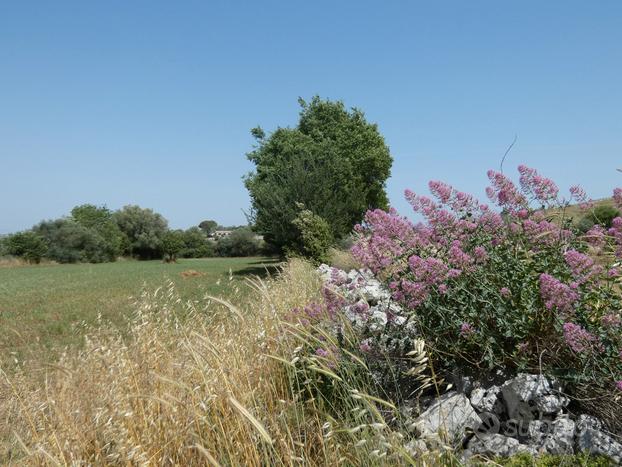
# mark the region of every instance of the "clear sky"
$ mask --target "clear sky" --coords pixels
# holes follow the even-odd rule
[[[613,187],[622,184],[622,174],[614,169],[622,166],[622,1],[375,1],[166,1],[150,0],[62,1],[4,1],[0,2],[0,234],[29,227],[41,219],[59,217],[79,203],[105,204],[113,210],[130,203],[152,208],[166,216],[172,227],[189,227],[208,217],[225,224],[241,224],[250,202],[240,177],[253,168],[244,155],[253,147],[249,129],[259,124],[266,130],[297,123],[297,96],[308,98],[316,94],[362,108],[370,120],[378,123],[395,159],[388,190],[391,201],[402,213],[410,212],[401,195],[406,187],[422,193],[429,179],[441,179],[484,197],[485,170],[495,167],[516,133],[518,140],[506,163],[506,172],[523,162],[554,178],[563,189],[580,182],[594,198],[607,196]]]

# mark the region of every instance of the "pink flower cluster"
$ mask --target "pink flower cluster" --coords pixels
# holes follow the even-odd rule
[[[578,204],[579,204],[580,208],[584,210],[593,208],[593,202],[587,195],[583,188],[578,185],[573,185],[575,186],[570,187],[571,200]]]
[[[557,199],[559,190],[555,183],[550,179],[543,177],[535,170],[524,165],[520,165],[518,168],[520,175],[520,184],[523,192],[528,194],[532,199],[536,200],[542,204],[549,204]]]
[[[550,310],[555,309],[560,312],[568,314],[574,312],[574,307],[579,298],[577,291],[548,274],[542,273],[539,280],[540,290],[541,296],[546,308]]]
[[[537,222],[531,219],[527,219],[523,221],[522,226],[524,232],[530,242],[537,247],[551,246],[556,244],[561,241],[569,239],[572,235],[570,231],[561,228],[555,223],[544,220]]]
[[[410,221],[398,215],[395,210],[385,211],[378,209],[372,211],[368,211],[365,217],[363,225],[359,225],[354,229],[359,233],[364,232],[369,235],[360,236],[358,241],[352,248],[352,254],[369,268],[372,272],[376,273],[394,263],[396,258],[400,257],[417,246],[421,241],[421,236]]]
[[[612,225],[607,232],[609,236],[613,241],[615,250],[615,253],[618,258],[622,258],[622,218],[617,217],[612,220]]]
[[[612,285],[622,274],[622,268],[613,263],[606,269],[594,261],[593,250],[612,247],[622,260],[622,216],[613,220],[611,229],[596,226],[580,237],[562,225],[554,215],[573,202],[586,209],[591,203],[584,190],[576,185],[570,188],[570,200],[560,198],[559,190],[553,181],[540,175],[536,170],[520,165],[519,183],[515,184],[502,172],[488,171],[490,185],[485,192],[495,206],[489,206],[441,181],[429,182],[430,198],[407,190],[404,195],[415,212],[425,219],[416,226],[393,210],[387,212],[377,210],[368,212],[362,225],[357,227],[358,238],[352,251],[356,259],[388,282],[394,298],[410,308],[427,329],[437,334],[448,319],[461,338],[458,342],[467,353],[482,350],[482,355],[505,351],[481,339],[469,338],[501,330],[516,338],[527,359],[535,355],[542,332],[555,332],[554,339],[564,339],[569,349],[578,354],[598,355],[603,368],[611,365],[608,377],[622,374],[621,336],[622,318]],[[614,200],[622,209],[622,187],[614,191]],[[477,331],[470,317],[479,312],[487,318],[477,322]],[[361,351],[369,351],[366,345],[361,344]],[[557,212],[543,208],[561,208]],[[562,323],[563,337],[558,327]],[[586,370],[579,365],[577,372]],[[617,386],[622,390],[622,380]]]
[[[437,181],[429,181],[429,187],[430,191],[441,203],[446,205],[456,212],[472,212],[478,210],[479,204],[477,200],[472,195],[462,192],[456,190],[451,186],[443,182]]]
[[[564,253],[564,258],[570,269],[573,276],[577,279],[577,283],[581,284],[598,275],[603,272],[602,266],[594,264],[594,260],[590,257],[573,249],[571,249]]]
[[[544,219],[541,213],[530,211],[528,197],[547,203],[557,197],[558,190],[554,183],[526,166],[520,166],[520,189],[504,175],[494,171],[487,172],[492,185],[487,189],[488,196],[509,215],[507,219],[470,195],[454,189],[451,185],[438,181],[429,182],[429,188],[436,201],[408,190],[404,194],[414,210],[425,218],[426,223],[415,225],[392,210],[388,212],[377,210],[367,212],[363,225],[357,227],[359,238],[352,250],[354,257],[375,273],[389,270],[393,279],[391,286],[396,299],[403,300],[413,308],[424,302],[434,289],[443,294],[447,293],[451,280],[482,267],[487,263],[490,251],[504,243],[513,242],[516,236],[524,236],[534,251],[569,241],[572,233]],[[559,299],[548,298],[546,302],[559,308]],[[487,239],[487,243],[473,243],[474,236]],[[574,298],[574,293],[567,293],[561,298]],[[582,194],[575,189],[576,196]]]
[[[602,343],[598,337],[592,334],[579,325],[571,322],[566,322],[563,326],[564,339],[565,339],[567,345],[576,353],[580,354],[584,353],[603,352],[604,348]]]
[[[487,174],[492,185],[485,190],[489,199],[499,206],[512,212],[517,212],[528,207],[528,203],[526,197],[521,193],[511,180],[501,173],[491,170],[489,170]]]
[[[476,332],[475,329],[470,323],[465,322],[461,324],[460,331],[460,336],[464,338],[467,338],[471,336]]]
[[[595,224],[591,229],[587,231],[583,238],[587,243],[596,248],[601,248],[605,246],[607,239],[607,235],[605,230],[601,225]]]
[[[322,286],[322,293],[324,300],[325,305],[329,316],[333,318],[335,313],[347,304],[347,300],[339,293],[332,288],[326,285]]]
[[[405,301],[411,308],[415,308],[425,301],[433,287],[440,285],[452,275],[452,271],[446,263],[439,259],[431,257],[427,258],[423,258],[417,255],[412,255],[408,260],[409,269],[412,275],[410,278],[395,282],[390,285],[393,290],[393,295],[396,299]]]

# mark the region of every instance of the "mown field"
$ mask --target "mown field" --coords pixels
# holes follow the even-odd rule
[[[274,271],[278,264],[273,258],[237,258],[183,259],[174,264],[166,264],[161,261],[123,261],[101,264],[51,265],[8,267],[0,267],[0,362],[5,366],[11,362],[24,359],[40,361],[51,361],[65,345],[80,345],[86,328],[95,324],[100,319],[115,326],[123,326],[133,309],[133,304],[143,290],[152,290],[166,285],[168,280],[172,281],[182,300],[198,300],[207,295],[227,296],[237,289],[244,290],[244,287],[234,287],[250,275],[265,275],[269,271]]]

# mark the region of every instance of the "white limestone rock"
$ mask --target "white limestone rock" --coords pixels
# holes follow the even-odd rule
[[[573,453],[575,430],[575,422],[566,417],[561,417],[553,421],[541,420],[530,421],[528,428],[528,434],[529,444],[535,447],[538,451],[556,455],[569,454]]]
[[[569,403],[568,399],[560,394],[556,383],[541,375],[519,374],[518,376],[506,382],[501,386],[501,390],[508,414],[510,419],[523,420],[529,421],[537,418],[538,414],[558,412]]]
[[[471,405],[467,397],[459,393],[451,392],[442,396],[438,399],[422,414],[411,424],[411,428],[424,437],[440,433],[446,436],[449,442],[462,440],[465,432],[468,428],[475,429],[481,424],[481,420]]]
[[[524,452],[534,454],[535,450],[529,446],[521,444],[517,439],[500,434],[489,434],[476,436],[472,438],[462,456],[466,459],[475,455],[490,457],[509,457]]]
[[[595,417],[588,415],[582,414],[577,418],[576,426],[578,431],[582,431],[588,428],[599,430],[603,429],[602,428],[602,424],[600,420]]]
[[[608,457],[617,464],[622,464],[622,445],[609,435],[597,429],[586,427],[578,432],[577,437],[577,449],[579,452],[586,451],[593,455],[600,455]]]
[[[479,412],[487,412],[494,413],[498,411],[500,388],[497,386],[493,386],[486,389],[480,387],[476,388],[471,391],[470,400],[472,406]]]

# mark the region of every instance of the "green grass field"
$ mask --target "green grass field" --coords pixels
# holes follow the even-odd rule
[[[168,278],[174,282],[177,290],[183,300],[198,300],[207,295],[226,296],[249,275],[266,275],[266,270],[274,271],[279,263],[269,258],[211,258],[207,259],[183,259],[173,264],[166,264],[160,261],[122,261],[114,263],[96,264],[23,266],[0,268],[0,364],[6,364],[17,359],[51,360],[63,346],[80,344],[84,327],[81,323],[91,325],[97,322],[98,314],[105,321],[117,326],[123,326],[128,315],[133,312],[132,298],[139,296],[144,288],[153,290],[166,284]],[[184,277],[182,273],[191,270],[201,274]]]

